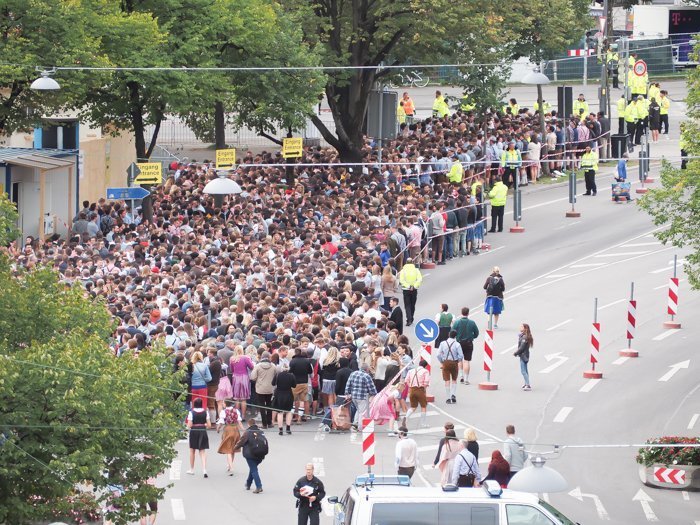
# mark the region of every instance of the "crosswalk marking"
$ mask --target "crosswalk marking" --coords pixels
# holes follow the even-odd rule
[[[555,423],[563,423],[569,415],[573,410],[573,407],[562,407],[562,408],[557,414],[554,418],[553,421]]]
[[[602,380],[598,379],[594,378],[595,379],[589,379],[588,382],[583,385],[579,391],[584,393],[589,392]]]

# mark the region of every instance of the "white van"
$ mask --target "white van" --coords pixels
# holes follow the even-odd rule
[[[488,481],[480,488],[463,488],[447,491],[439,487],[412,487],[407,476],[365,476],[358,477],[355,483],[346,490],[341,498],[331,497],[327,500],[334,505],[334,525],[577,525],[550,505],[532,494],[502,489],[496,482]]]

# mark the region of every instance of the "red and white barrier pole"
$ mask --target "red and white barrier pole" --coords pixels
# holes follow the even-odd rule
[[[432,350],[431,345],[427,344],[422,344],[419,357],[419,362],[421,358],[427,362],[426,370],[431,374]],[[427,392],[426,393],[426,397],[428,402],[435,402],[435,397]]]
[[[637,303],[634,299],[634,282],[632,282],[631,287],[630,300],[628,304],[627,319],[627,328],[626,333],[627,343],[627,349],[619,351],[619,355],[623,357],[638,357],[638,351],[631,348],[632,341],[635,337],[636,325],[636,309]]]
[[[491,372],[493,368],[493,355],[494,345],[493,338],[494,334],[492,322],[492,314],[489,315],[489,328],[485,331],[484,348],[484,362],[483,367],[486,374],[486,381],[479,383],[477,387],[481,390],[498,390],[498,384],[491,381]]]
[[[374,424],[374,420],[367,418],[363,418],[362,422],[363,426],[362,433],[362,443],[363,465],[367,466],[368,470],[368,473],[371,473],[371,468],[375,463],[375,443]]]
[[[679,284],[679,280],[677,277],[677,255],[674,255],[673,277],[669,279],[667,312],[671,317],[670,321],[663,322],[663,327],[671,329],[681,329],[681,323],[674,320],[677,314],[678,308]]]
[[[584,372],[582,377],[592,379],[600,379],[603,375],[601,371],[596,371],[595,367],[599,360],[600,340],[600,323],[597,322],[598,299],[594,298],[594,320],[592,324],[591,340],[591,352],[590,354],[591,370]]]

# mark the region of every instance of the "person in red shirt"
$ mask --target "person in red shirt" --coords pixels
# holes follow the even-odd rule
[[[322,249],[328,251],[331,257],[332,257],[337,253],[338,249],[336,245],[332,242],[332,237],[330,236],[326,236],[325,241],[326,242],[322,245]]]

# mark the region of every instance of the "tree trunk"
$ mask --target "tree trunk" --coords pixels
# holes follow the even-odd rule
[[[293,168],[294,159],[286,159],[285,176],[287,186],[291,189],[293,189],[295,184],[294,167]],[[288,128],[287,138],[293,138],[292,128]]]
[[[140,92],[138,82],[131,81],[126,84],[129,92],[129,108],[133,130],[135,137],[135,145],[137,162],[142,162],[148,160],[144,133],[145,129],[143,118],[143,105],[140,98]],[[142,200],[142,208],[143,220],[150,222],[153,218],[153,213],[152,198],[149,196]]]
[[[215,101],[215,108],[214,121],[215,131],[215,141],[216,149],[225,149],[227,148],[225,133],[225,119],[224,106],[221,101]]]

